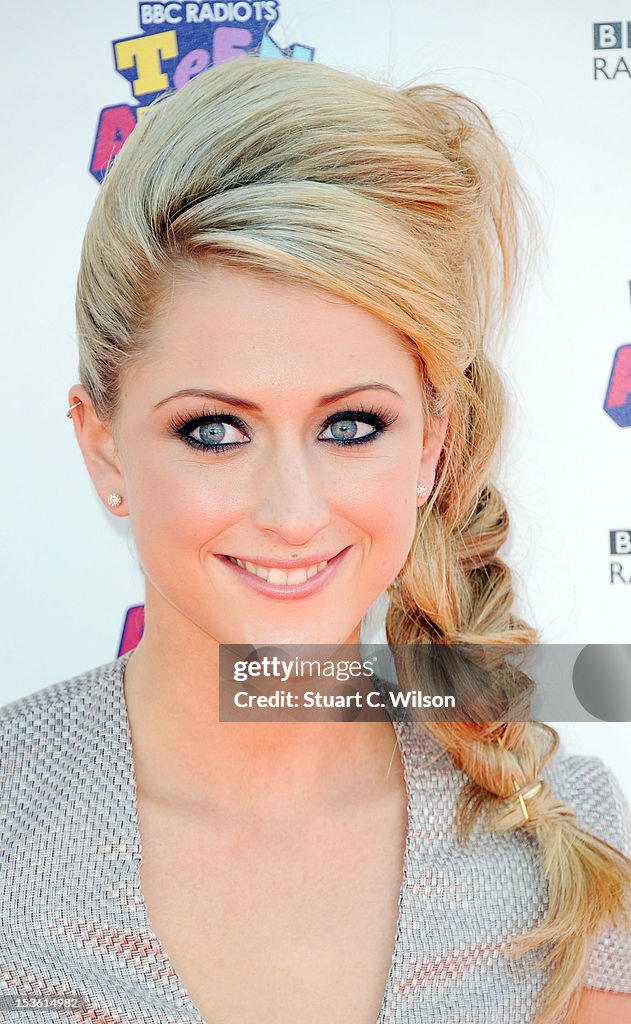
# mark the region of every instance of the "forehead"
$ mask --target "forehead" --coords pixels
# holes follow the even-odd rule
[[[341,386],[354,382],[362,375],[388,374],[400,380],[409,376],[415,362],[409,343],[399,331],[365,309],[323,290],[230,267],[215,265],[196,269],[194,275],[174,279],[157,308],[151,332],[152,340],[151,372],[154,378],[188,376],[182,387],[220,376],[222,383],[257,386],[278,384],[283,386],[318,387],[325,380]]]

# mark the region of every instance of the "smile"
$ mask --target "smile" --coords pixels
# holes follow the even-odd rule
[[[252,574],[274,585],[285,586],[304,583],[326,567],[328,563],[326,560],[309,566],[287,572],[277,568],[272,568],[246,561],[230,556],[225,556],[232,562],[240,566]]]
[[[334,578],[352,549],[352,545],[344,548],[331,558],[309,565],[286,571],[275,566],[265,566],[224,554],[215,555],[230,572],[236,574],[240,581],[259,593],[271,598],[288,600],[308,597],[322,590]]]

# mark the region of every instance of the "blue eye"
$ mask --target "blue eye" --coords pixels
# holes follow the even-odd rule
[[[251,440],[245,423],[237,416],[231,413],[215,410],[196,417],[174,416],[169,422],[170,429],[188,445],[205,453],[221,454],[226,453],[240,446],[246,446]],[[331,428],[332,436],[328,438],[320,437],[324,442],[346,448],[372,442],[397,418],[396,414],[381,408],[366,408],[344,409],[338,411],[326,419],[323,430]],[[225,424],[232,428],[233,432],[242,431],[246,436],[247,440],[224,441],[227,432]],[[372,432],[360,433],[356,423],[372,426]],[[198,431],[199,437],[193,436],[193,431]]]
[[[358,434],[357,422],[362,422],[364,427],[368,427],[371,425],[357,419],[348,419],[340,420],[329,425],[326,429],[331,429],[333,435],[330,439],[335,441],[354,440],[356,441],[367,436],[366,434]],[[369,432],[368,437],[373,435]],[[373,434],[375,429],[373,426]]]
[[[203,446],[210,448],[222,446],[247,443],[243,441],[239,442],[226,442],[225,439],[227,431],[225,424],[228,422],[225,418],[221,420],[206,420],[193,429],[199,431],[199,443]],[[236,425],[228,423],[228,438],[230,429],[236,432]],[[190,435],[192,440],[197,440]]]
[[[325,429],[331,429],[333,437],[321,439],[329,441],[343,447],[348,447],[373,441],[389,424],[391,420],[386,412],[379,413],[375,410],[349,410],[340,411],[332,415],[326,422]],[[357,423],[367,426],[372,426],[372,431],[360,433]]]

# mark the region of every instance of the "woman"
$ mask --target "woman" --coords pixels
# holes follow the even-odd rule
[[[2,850],[3,914],[13,922],[0,941],[5,992],[75,992],[85,1001],[67,1012],[75,1020],[238,1023],[530,1022],[628,1020],[631,1009],[631,949],[625,912],[631,880],[623,801],[615,778],[597,757],[553,758],[559,736],[536,722],[405,722],[219,721],[219,645],[358,644],[363,614],[386,591],[389,644],[533,644],[537,632],[514,614],[510,571],[497,554],[508,533],[507,508],[489,476],[505,413],[501,379],[486,350],[505,322],[518,281],[518,213],[528,208],[506,148],[478,105],[446,87],[420,86],[398,91],[321,65],[246,56],[201,74],[146,113],[106,176],[85,235],[77,297],[81,382],[69,390],[69,412],[94,487],[114,515],[129,516],[146,583],[144,634],[135,650],[2,709],[0,763],[6,838]],[[16,864],[26,854],[26,883]]]

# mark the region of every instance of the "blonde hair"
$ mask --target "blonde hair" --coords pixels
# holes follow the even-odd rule
[[[537,631],[511,612],[514,597],[510,570],[497,554],[509,531],[508,509],[490,475],[505,416],[505,386],[487,351],[506,326],[526,263],[523,224],[535,225],[534,214],[506,148],[480,105],[453,89],[428,83],[396,89],[321,64],[245,56],[199,74],[182,89],[159,99],[141,120],[106,174],[86,231],[77,288],[80,379],[104,422],[116,420],[124,371],[151,355],[150,324],[171,281],[210,261],[325,289],[362,307],[402,332],[423,373],[425,413],[450,413],[431,498],[419,510],[414,541],[401,573],[391,587],[385,631],[390,645],[443,644],[527,645],[538,641]],[[542,926],[517,940],[515,954],[550,943],[550,972],[534,1024],[549,1022],[570,996],[575,1007],[591,940],[606,923],[625,913],[625,894],[631,884],[631,860],[579,827],[573,811],[557,800],[546,782],[528,802],[528,822],[513,794],[513,776],[522,785],[537,778],[558,745],[558,733],[541,723],[514,721],[500,729],[498,723],[428,722],[424,724],[444,744],[455,764],[471,778],[458,805],[457,827],[465,837],[483,808],[488,811],[488,827],[499,833],[526,827],[537,838],[542,874],[548,885],[549,907]]]

